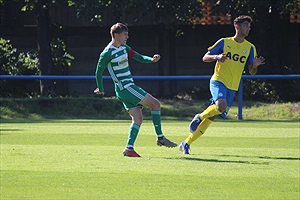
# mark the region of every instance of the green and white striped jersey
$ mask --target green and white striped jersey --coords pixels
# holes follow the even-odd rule
[[[133,80],[128,61],[128,58],[132,58],[140,62],[147,63],[152,63],[152,57],[142,55],[138,53],[133,50],[129,46],[125,44],[119,47],[115,47],[110,42],[107,47],[103,51],[100,55],[97,66],[96,71],[96,81],[98,88],[100,92],[104,92],[103,81],[102,75],[105,68],[108,68],[109,73],[116,87],[117,87],[121,90],[135,84]]]

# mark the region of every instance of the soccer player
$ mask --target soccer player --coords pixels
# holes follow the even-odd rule
[[[132,58],[139,62],[146,63],[158,62],[160,59],[160,55],[156,54],[152,57],[139,54],[126,44],[129,37],[128,32],[128,27],[121,23],[116,23],[110,28],[111,41],[101,53],[96,69],[96,81],[97,87],[93,93],[104,95],[104,91],[102,74],[107,67],[114,83],[116,96],[121,101],[131,117],[132,121],[128,134],[128,138],[126,146],[123,152],[123,156],[136,157],[140,157],[140,155],[134,151],[134,145],[141,125],[143,120],[142,107],[145,106],[151,109],[152,119],[157,137],[156,142],[158,146],[176,147],[177,145],[165,137],[162,131],[161,124],[161,111],[160,102],[150,94],[135,84],[131,74],[128,62],[128,58]]]
[[[219,115],[223,118],[225,118],[232,104],[235,94],[238,89],[241,77],[245,67],[247,66],[250,74],[254,76],[257,72],[257,67],[264,64],[265,59],[261,56],[257,56],[255,46],[245,39],[248,35],[250,30],[252,21],[251,17],[243,15],[238,17],[234,20],[235,35],[233,37],[221,38],[212,46],[208,48],[208,52],[204,55],[203,60],[205,62],[212,62],[216,61],[214,73],[210,81],[210,90],[212,97],[212,104],[201,113],[195,115],[189,126],[191,134],[179,145],[179,149],[184,154],[189,154],[190,145],[202,135],[204,134],[215,118],[215,117]]]

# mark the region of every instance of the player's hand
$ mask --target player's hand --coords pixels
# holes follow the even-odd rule
[[[97,87],[94,91],[95,94],[100,95],[104,95],[104,92],[100,92],[98,88]]]
[[[152,62],[158,62],[160,59],[160,55],[159,54],[155,54],[152,58]]]
[[[255,57],[253,64],[253,65],[257,67],[258,66],[264,64],[265,64],[265,58],[261,56],[256,56],[258,57]]]
[[[224,61],[228,58],[226,57],[227,53],[225,51],[224,53],[217,55],[216,55],[215,59],[220,62],[226,62]]]

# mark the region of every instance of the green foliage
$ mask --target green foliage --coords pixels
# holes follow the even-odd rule
[[[278,94],[273,85],[269,82],[262,82],[254,80],[247,80],[245,81],[244,82],[243,94],[245,98],[245,99],[250,100],[260,101],[275,102],[280,100],[280,98]]]
[[[17,49],[13,47],[9,40],[6,40],[0,37],[0,54],[1,74],[18,75],[22,75],[29,74],[33,75],[35,74],[39,74],[40,70],[40,66],[38,58],[38,54],[37,50],[32,50],[28,52],[22,52],[19,54],[17,53]],[[54,38],[51,43],[52,61],[53,61],[55,74],[62,74],[62,68],[65,67],[71,66],[71,62],[75,58],[67,52],[66,46],[63,40],[59,38]]]
[[[16,53],[16,49],[11,45],[9,40],[5,40],[2,38],[0,38],[0,56],[1,70],[1,74],[5,71],[9,71],[9,68],[14,65],[16,65],[13,63],[15,63],[17,59],[15,55]],[[14,67],[10,70],[14,73],[16,73],[13,71],[17,71],[17,69],[13,69]]]
[[[56,74],[63,74],[63,69],[66,67],[70,67],[71,65],[72,60],[74,60],[74,57],[70,54],[67,52],[67,48],[65,42],[60,38],[54,38],[51,43],[50,45],[52,54],[53,68],[53,73]]]
[[[72,1],[71,0],[65,1],[67,0],[13,0],[15,1],[22,2],[24,4],[20,11],[22,11],[26,12],[27,11],[31,11],[36,9],[38,4],[40,3],[42,4],[44,8],[49,8],[53,6],[62,5],[72,5]]]
[[[20,75],[37,74],[39,70],[37,55],[36,51],[22,52],[18,54],[17,49],[13,47],[9,40],[6,40],[0,37],[0,56],[1,74],[6,75]],[[38,88],[32,83],[38,84],[37,81],[30,82],[22,80],[17,80],[13,82],[10,82],[6,80],[2,80],[0,83],[1,94],[0,95],[2,97],[26,97],[31,96],[37,92]]]
[[[38,53],[35,49],[28,52],[22,52],[18,54],[17,49],[13,47],[9,40],[6,40],[0,37],[0,56],[1,74],[8,75],[35,75],[40,74],[40,65],[38,57]],[[38,81],[32,81],[30,82],[22,80],[15,81],[14,84],[6,80],[2,80],[0,85],[1,89],[1,97],[20,97],[37,96],[39,88],[33,84],[37,84],[38,86]],[[71,61],[75,58],[67,52],[66,46],[63,40],[58,38],[52,40],[51,44],[51,48],[54,73],[57,75],[64,74],[66,67],[71,66]]]
[[[299,101],[299,95],[296,91],[298,86],[299,80],[267,80],[263,81],[257,80],[246,80],[244,81],[243,90],[243,95],[246,100],[258,101],[267,102],[280,102]]]
[[[94,20],[102,21],[102,15],[105,11],[109,11],[115,17],[116,21],[122,21],[126,16],[126,23],[135,23],[143,19],[143,16],[153,16],[154,21],[153,22],[154,24],[159,23],[169,24],[184,23],[190,23],[193,17],[202,17],[202,10],[201,12],[202,5],[201,1],[197,0],[157,0],[159,1],[145,0],[142,1],[138,0],[131,0],[126,2],[125,4],[123,0],[92,0],[88,1],[76,0],[70,0],[68,4],[76,7],[78,17],[83,18]]]
[[[32,51],[25,53],[23,52],[19,54],[17,53],[17,49],[13,47],[9,40],[6,40],[2,38],[0,38],[0,60],[1,70],[1,74],[17,75],[26,74],[34,74],[38,72],[38,62],[37,55],[36,51]]]
[[[259,20],[261,21],[264,17],[273,12],[276,12],[282,15],[291,14],[295,13],[298,11],[297,0],[279,0],[281,1],[267,0],[256,1],[248,0],[211,0],[212,3],[214,3],[214,12],[219,13],[230,14],[234,18],[240,15],[248,15],[252,16],[255,20]]]

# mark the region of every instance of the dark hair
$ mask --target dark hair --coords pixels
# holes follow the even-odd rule
[[[128,32],[128,27],[125,25],[121,23],[117,23],[115,24],[111,27],[110,31],[111,37],[112,35],[112,38],[115,33],[119,34],[125,31],[126,32]]]
[[[246,21],[250,23],[252,22],[252,18],[249,16],[244,15],[237,17],[234,21],[234,25],[241,24]]]

